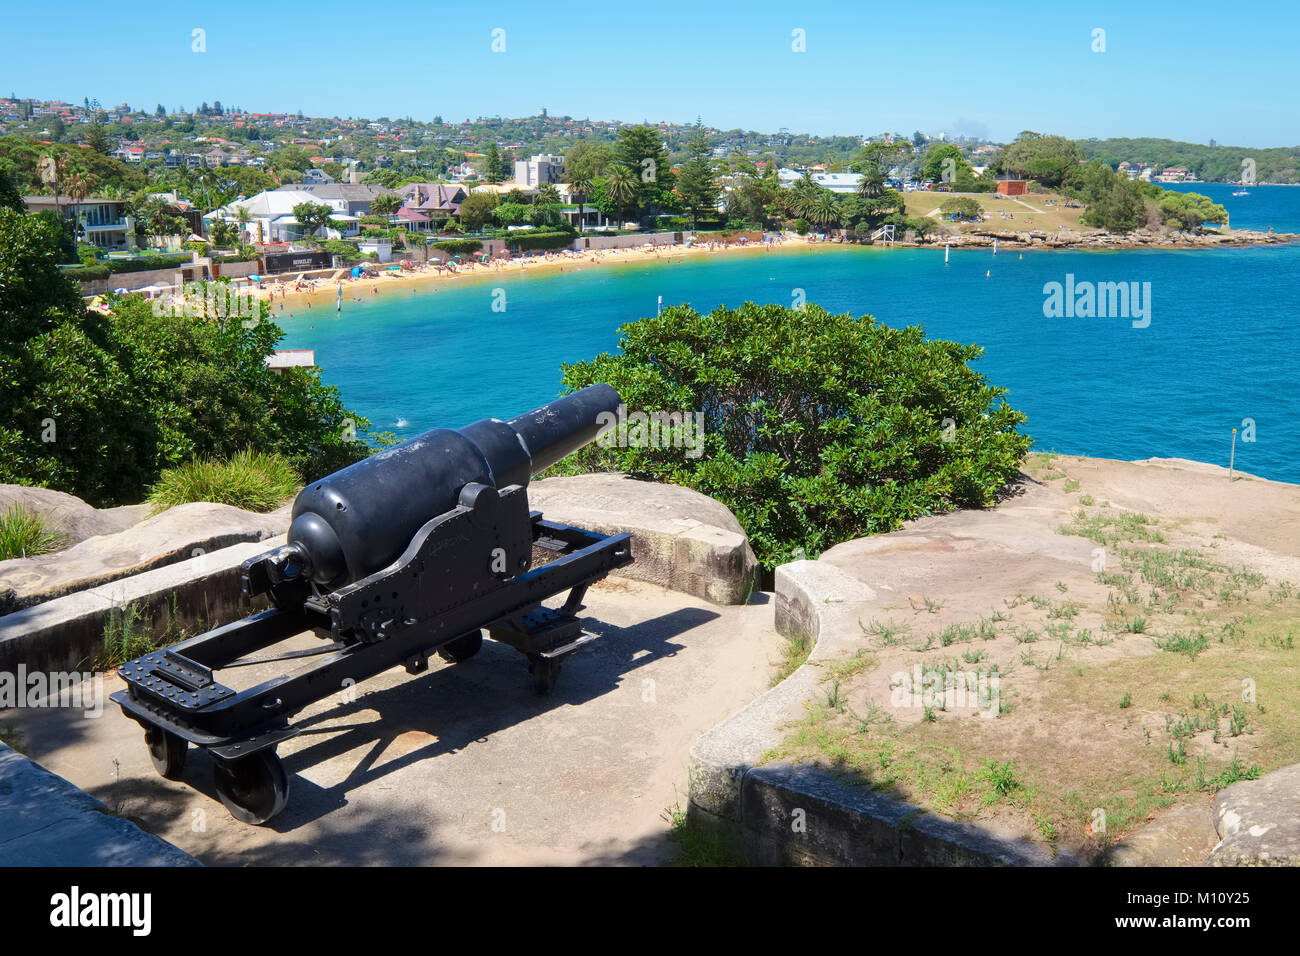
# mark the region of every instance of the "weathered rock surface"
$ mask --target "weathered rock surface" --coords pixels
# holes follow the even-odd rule
[[[1173,807],[1152,822],[1127,835],[1110,852],[1107,861],[1110,865],[1120,867],[1164,866],[1204,866],[1208,856],[1217,841],[1211,804],[1208,799],[1192,804]]]
[[[635,563],[615,573],[621,576],[646,581],[722,604],[744,604],[754,584],[757,562],[741,526],[726,506],[695,491],[672,485],[638,481],[615,473],[544,479],[529,485],[530,506],[548,519],[606,533],[631,532]]]
[[[73,495],[49,489],[0,484],[0,513],[15,504],[21,504],[45,517],[54,530],[65,536],[67,545],[76,544],[92,536],[119,532],[145,519],[151,510],[149,505],[135,505],[104,509],[97,509]]]
[[[0,562],[0,616],[57,597],[241,543],[265,540],[285,533],[289,523],[289,505],[269,514],[257,514],[215,503],[191,503],[176,507],[114,532],[99,532],[60,552]],[[83,529],[92,525],[85,523],[78,525]],[[91,524],[97,519],[84,516]],[[62,496],[80,504],[79,499]]]
[[[1214,803],[1214,820],[1221,842],[1210,854],[1210,864],[1217,866],[1300,866],[1300,764],[1295,764],[1264,775],[1256,780],[1235,783],[1219,792]]]

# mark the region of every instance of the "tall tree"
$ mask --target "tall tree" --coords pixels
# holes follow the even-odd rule
[[[633,181],[636,191],[635,200],[632,205],[638,217],[643,216],[653,208],[664,205],[666,196],[672,192],[676,180],[670,168],[670,159],[662,141],[662,135],[656,127],[644,126],[620,128],[614,150],[617,163],[627,169],[634,177]]]
[[[635,207],[638,194],[638,182],[632,170],[620,163],[610,167],[604,181],[604,191],[617,212],[620,229],[624,222],[624,210]]]
[[[683,164],[677,176],[677,191],[690,215],[693,229],[697,228],[699,218],[705,213],[716,214],[719,189],[717,178],[710,157],[710,147],[706,136],[697,124],[696,131],[688,146],[688,158]]]
[[[578,206],[578,228],[581,233],[583,227],[585,216],[584,217],[585,204],[593,185],[592,179],[584,175],[577,175],[569,179],[570,194]]]

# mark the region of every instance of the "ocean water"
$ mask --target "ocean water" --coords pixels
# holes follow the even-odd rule
[[[655,312],[659,295],[665,305],[685,302],[702,311],[747,300],[791,304],[798,291],[828,310],[867,313],[892,326],[922,324],[930,336],[980,344],[986,353],[974,366],[993,383],[1008,388],[1007,401],[1029,415],[1025,429],[1040,450],[1123,459],[1177,457],[1227,464],[1234,426],[1242,431],[1236,446],[1236,467],[1275,480],[1300,482],[1300,245],[1244,249],[1156,251],[953,251],[947,265],[942,250],[832,247],[736,253],[663,262],[595,266],[570,273],[510,273],[426,285],[414,295],[406,290],[346,301],[340,317],[330,296],[312,309],[276,315],[287,333],[282,348],[313,348],[325,382],[338,386],[348,406],[404,438],[436,426],[456,427],[485,416],[510,417],[558,395],[561,364],[617,348],[617,326]],[[1131,318],[1050,318],[1044,315],[1045,283],[1068,281],[1127,282],[1149,290],[1150,325],[1136,329]],[[1300,187],[1251,187],[1251,197],[1230,197],[1231,187],[1193,186],[1228,206],[1233,226],[1300,232]]]

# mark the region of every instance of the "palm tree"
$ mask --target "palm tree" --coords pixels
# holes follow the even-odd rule
[[[580,174],[572,177],[569,183],[570,193],[576,200],[579,208],[578,229],[581,233],[584,220],[584,209],[585,201],[593,186],[591,178],[585,174]]]
[[[375,197],[371,203],[371,211],[377,215],[388,216],[395,214],[402,204],[400,197],[395,193],[384,193]]]
[[[836,197],[830,190],[823,189],[820,193],[811,199],[805,218],[821,226],[826,226],[839,223],[841,214]]]
[[[248,233],[247,226],[250,217],[246,207],[240,206],[237,212],[237,218],[240,225],[240,244],[246,246],[250,237]]]
[[[885,178],[878,164],[873,162],[863,164],[862,177],[857,188],[857,194],[864,198],[879,198],[885,192]]]
[[[80,242],[80,234],[85,231],[79,219],[80,206],[91,190],[92,178],[75,172],[68,175],[64,187],[69,197],[73,202],[74,237]]]
[[[605,183],[606,196],[614,203],[619,217],[619,227],[621,230],[624,220],[622,213],[625,207],[629,205],[638,193],[637,181],[633,172],[624,165],[612,165],[607,172]]]
[[[534,203],[539,204],[555,204],[560,202],[560,196],[557,187],[551,183],[543,183],[538,186],[537,193],[534,199]]]

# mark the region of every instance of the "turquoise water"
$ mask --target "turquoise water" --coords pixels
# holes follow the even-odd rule
[[[922,323],[930,336],[980,343],[986,354],[975,366],[992,382],[1009,388],[1008,402],[1030,416],[1026,429],[1039,449],[1114,458],[1179,457],[1227,464],[1232,429],[1253,418],[1257,441],[1237,443],[1237,467],[1272,479],[1300,482],[1300,410],[1294,392],[1300,377],[1300,245],[1254,249],[1108,252],[953,251],[946,265],[942,250],[836,248],[749,252],[683,261],[597,266],[566,274],[503,274],[427,285],[412,296],[408,289],[364,302],[346,301],[340,318],[332,302],[279,319],[287,332],[282,348],[313,348],[325,382],[339,386],[347,405],[403,438],[435,426],[458,426],[484,416],[507,417],[548,400],[559,392],[559,364],[616,348],[618,325],[655,312],[658,295],[665,305],[686,302],[702,311],[747,300],[791,304],[797,288],[827,310],[867,313],[892,326]],[[1129,318],[1045,318],[1043,284],[1064,281],[1069,272],[1077,281],[1151,283],[1151,321],[1147,328],[1133,328]],[[1233,226],[1300,231],[1300,188],[1252,187],[1252,196],[1228,200]],[[497,287],[505,291],[505,311],[492,311]]]

